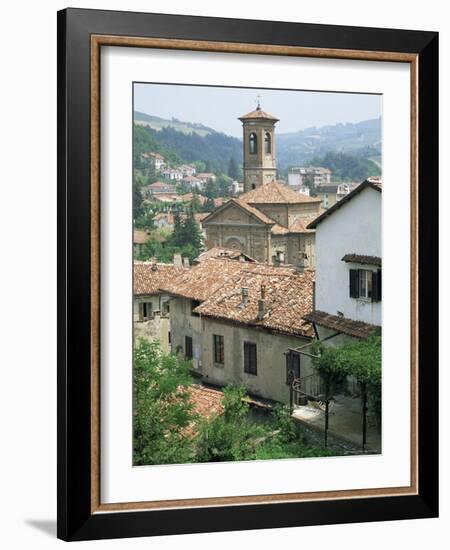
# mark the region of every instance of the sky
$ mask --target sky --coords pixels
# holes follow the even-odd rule
[[[229,135],[241,138],[242,124],[237,118],[255,109],[259,94],[262,109],[280,119],[277,125],[278,133],[294,132],[314,126],[318,127],[338,123],[357,122],[380,117],[382,108],[382,96],[378,95],[288,90],[277,90],[160,84],[134,83],[134,109],[147,114],[169,119],[173,117],[186,122],[197,122]]]

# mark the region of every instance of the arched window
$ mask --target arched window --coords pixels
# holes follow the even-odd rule
[[[271,136],[269,132],[266,132],[265,135],[265,152],[266,154],[270,154],[271,152]]]
[[[249,136],[249,153],[252,154],[256,154],[257,152],[257,138],[256,133],[252,132]]]

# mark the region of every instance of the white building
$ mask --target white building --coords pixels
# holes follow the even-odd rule
[[[306,178],[310,178],[315,185],[328,184],[331,182],[331,172],[328,168],[309,166],[307,167],[294,167],[289,170],[288,177],[288,185],[304,185]]]
[[[142,154],[142,157],[154,166],[155,170],[160,171],[165,165],[165,158],[161,155],[158,153],[151,152],[147,152]]]
[[[381,181],[373,178],[365,181],[309,224],[308,228],[316,230],[316,275],[314,311],[305,318],[313,322],[321,339],[330,330],[357,337],[359,332],[361,337],[373,332],[374,327],[381,326],[382,318],[381,285],[382,250],[381,235],[382,204]]]
[[[183,178],[183,172],[178,169],[168,168],[162,171],[161,170],[161,175],[167,179],[170,180],[177,181],[181,181]]]

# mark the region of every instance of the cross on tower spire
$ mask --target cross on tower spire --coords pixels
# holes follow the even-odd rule
[[[261,96],[259,93],[257,96],[257,110],[261,110]]]

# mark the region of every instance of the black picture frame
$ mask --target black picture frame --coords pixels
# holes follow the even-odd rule
[[[267,528],[436,517],[438,513],[438,152],[438,33],[432,32],[169,15],[78,9],[66,9],[58,13],[58,529],[57,536],[65,540],[80,540]],[[418,55],[418,266],[419,272],[418,303],[419,365],[418,388],[418,495],[219,506],[94,513],[91,506],[91,386],[91,248],[90,142],[91,120],[90,72],[92,35],[130,36],[275,45],[362,51],[402,52]]]

